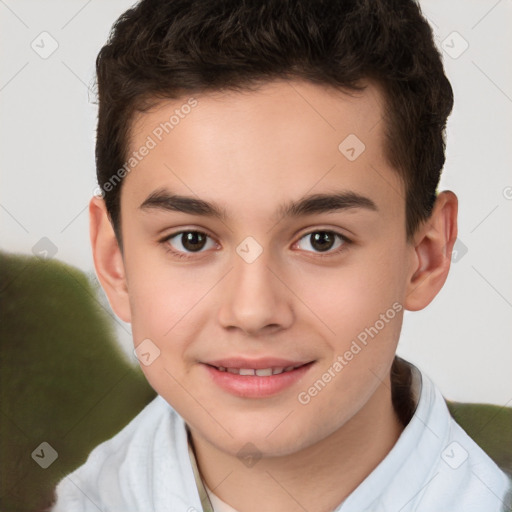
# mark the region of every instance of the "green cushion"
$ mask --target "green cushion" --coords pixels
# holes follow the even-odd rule
[[[138,367],[129,362],[116,346],[112,318],[98,303],[96,291],[83,272],[57,261],[25,256],[0,254],[0,338],[1,342],[0,407],[1,449],[0,510],[17,512],[41,510],[52,502],[54,487],[58,480],[83,463],[94,446],[111,437],[128,423],[155,395]],[[46,470],[39,466],[51,460],[51,450],[44,446],[36,451],[42,442],[49,443],[59,456]]]
[[[508,474],[512,476],[512,408],[488,404],[480,404],[453,402],[447,401],[448,407],[452,416],[474,441]]]

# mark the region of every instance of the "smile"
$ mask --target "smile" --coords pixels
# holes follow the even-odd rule
[[[211,363],[205,363],[201,365],[206,371],[211,384],[232,395],[244,398],[265,398],[274,396],[290,388],[296,387],[301,380],[308,374],[315,361],[284,366],[274,366],[252,363],[259,368],[251,368],[246,361],[243,365],[229,366],[215,365]]]
[[[251,376],[268,377],[268,376],[280,374],[284,372],[288,372],[293,370],[298,367],[293,366],[289,366],[285,368],[281,367],[269,368],[258,369],[244,368],[236,368],[216,367],[218,371],[224,372],[228,372],[232,374],[236,374],[244,376]]]

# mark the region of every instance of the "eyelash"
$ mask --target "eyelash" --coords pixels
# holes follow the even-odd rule
[[[319,232],[332,234],[340,238],[343,243],[339,248],[331,252],[325,253],[314,253],[316,257],[325,258],[336,256],[345,251],[349,245],[353,243],[350,239],[338,232],[330,230],[317,229],[304,234],[299,239],[299,241],[306,237]],[[177,259],[191,259],[193,254],[199,254],[204,251],[186,253],[172,249],[168,242],[173,238],[186,233],[198,233],[206,236],[210,239],[209,235],[201,231],[195,230],[183,230],[185,231],[180,231],[167,236],[159,242],[164,245],[165,250]],[[309,253],[313,251],[305,251]]]

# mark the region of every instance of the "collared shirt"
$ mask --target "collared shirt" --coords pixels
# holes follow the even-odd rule
[[[451,417],[441,394],[429,378],[415,369],[415,389],[419,394],[414,415],[389,453],[358,487],[336,508],[336,512],[503,512],[511,509],[511,481]],[[203,485],[193,452],[188,442],[187,427],[183,419],[160,395],[149,404],[119,433],[93,450],[85,464],[61,480],[57,488],[57,501],[51,512],[152,512],[195,512],[212,510],[216,512],[234,512],[232,508]]]

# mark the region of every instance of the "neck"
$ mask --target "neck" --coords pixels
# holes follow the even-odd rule
[[[390,451],[405,427],[394,409],[389,382],[383,382],[365,406],[348,422],[332,434],[314,445],[292,455],[262,459],[254,466],[249,468],[243,467],[237,457],[220,450],[192,431],[192,439],[199,469],[207,486],[224,501],[240,512],[255,512],[263,509],[270,512],[315,510],[321,512],[331,512],[368,476]]]

